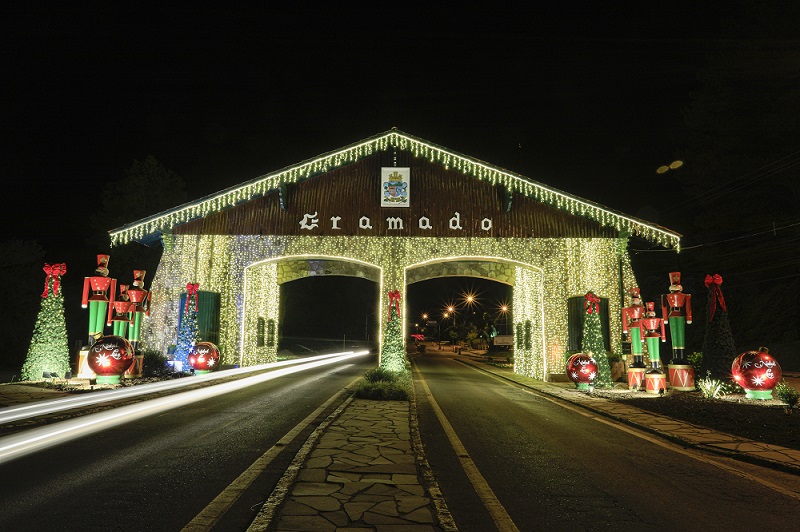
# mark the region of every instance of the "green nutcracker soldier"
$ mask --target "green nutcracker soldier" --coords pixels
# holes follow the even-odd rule
[[[140,341],[141,325],[144,314],[149,316],[150,306],[150,293],[144,289],[144,278],[146,274],[146,270],[134,270],[133,274],[134,278],[132,285],[128,290],[128,295],[131,302],[130,311],[132,315],[132,323],[128,338],[135,351]]]
[[[130,309],[131,304],[127,293],[128,289],[128,285],[119,285],[119,294],[113,304],[113,312],[111,320],[113,328],[113,335],[126,337],[128,326],[131,320]]]
[[[87,362],[89,350],[96,341],[104,336],[105,325],[111,325],[112,310],[115,299],[116,285],[116,279],[109,278],[108,264],[110,256],[101,254],[97,258],[97,267],[93,276],[85,278],[82,299],[82,308],[89,308],[88,339],[87,345],[79,352],[77,365],[79,378],[92,378],[96,375]]]
[[[108,269],[109,255],[97,255],[97,266],[94,276],[85,278],[82,299],[82,308],[89,308],[88,346],[90,346],[97,340],[103,336],[105,326],[111,324],[111,304],[115,301],[116,279],[110,278]]]
[[[672,345],[673,358],[667,366],[671,388],[680,391],[695,391],[693,367],[686,356],[685,341],[685,326],[692,323],[691,295],[683,293],[680,272],[671,272],[669,276],[671,284],[669,294],[662,295],[662,317],[669,328]]]

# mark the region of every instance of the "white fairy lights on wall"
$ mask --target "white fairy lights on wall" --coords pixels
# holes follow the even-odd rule
[[[515,330],[515,335],[525,334],[529,342],[515,357],[516,372],[544,380],[548,371],[559,371],[568,333],[567,298],[591,291],[609,299],[610,315],[615,316],[621,313],[619,270],[622,263],[624,292],[636,284],[626,254],[619,255],[618,239],[522,239],[390,237],[382,238],[371,237],[176,235],[172,249],[165,250],[151,287],[154,302],[150,320],[146,320],[143,338],[149,348],[165,351],[175,342],[179,299],[188,281],[199,282],[201,290],[219,292],[221,296],[219,345],[223,363],[247,365],[275,361],[276,348],[256,345],[257,319],[273,320],[280,331],[278,261],[319,259],[355,261],[375,270],[375,278],[380,279],[378,315],[385,315],[388,308],[387,291],[397,289],[403,294],[402,302],[405,307],[406,271],[442,261],[462,261],[466,264],[483,261],[504,262],[514,267],[513,323],[530,322],[529,330]],[[619,350],[620,322],[611,319],[612,350]],[[408,312],[404,308],[402,315],[405,321]]]
[[[476,159],[458,154],[396,130],[392,130],[369,139],[301,163],[295,166],[254,179],[239,186],[234,187],[114,230],[110,232],[112,245],[119,245],[163,232],[169,233],[173,227],[195,219],[204,217],[275,190],[281,185],[295,183],[359,160],[391,147],[409,152],[416,156],[495,185],[501,185],[508,190],[569,212],[574,215],[584,217],[621,232],[631,234],[665,247],[679,249],[680,235],[662,228],[608,209],[598,204],[567,194],[530,180],[520,175],[491,166]]]

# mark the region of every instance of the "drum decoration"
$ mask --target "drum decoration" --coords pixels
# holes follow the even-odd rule
[[[762,347],[757,351],[748,351],[739,355],[732,363],[732,372],[735,382],[745,389],[747,399],[768,400],[772,399],[772,390],[781,381],[782,373],[780,365],[769,353],[767,348]]]
[[[88,365],[97,376],[97,383],[102,384],[116,384],[120,382],[121,375],[130,367],[134,360],[134,351],[128,340],[119,336],[103,336],[90,347],[87,359]]]
[[[574,382],[577,388],[583,390],[587,390],[592,387],[598,371],[598,365],[594,358],[587,354],[582,353],[578,353],[571,356],[568,360],[566,366],[566,373],[569,379]]]

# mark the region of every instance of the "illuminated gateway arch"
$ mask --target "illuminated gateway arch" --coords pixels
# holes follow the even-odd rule
[[[187,282],[196,282],[218,302],[215,317],[223,364],[252,365],[276,360],[280,324],[279,291],[282,283],[313,274],[354,275],[378,282],[380,298],[375,304],[382,314],[389,307],[389,291],[399,290],[404,303],[407,284],[444,275],[480,276],[513,285],[514,371],[539,379],[563,371],[563,354],[575,344],[576,305],[589,290],[602,298],[610,349],[621,351],[620,315],[628,289],[636,285],[626,246],[630,234],[667,248],[678,248],[681,235],[394,129],[111,231],[112,245],[160,239],[165,250],[151,286],[153,307],[142,334],[148,348],[165,351],[176,342],[178,317]],[[385,320],[380,320],[379,336],[383,352]]]

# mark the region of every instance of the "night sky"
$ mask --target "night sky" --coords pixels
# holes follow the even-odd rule
[[[736,3],[695,1],[662,3],[536,3],[520,11],[493,4],[492,10],[415,9],[406,4],[369,4],[337,9],[295,4],[294,8],[170,7],[152,11],[136,6],[63,4],[45,8],[6,6],[2,33],[4,84],[2,135],[6,239],[35,239],[46,248],[46,261],[74,261],[76,278],[92,273],[95,250],[86,248],[84,234],[89,214],[96,208],[104,183],[120,179],[132,162],[152,155],[183,178],[191,200],[388,130],[392,127],[566,191],[684,233],[691,229],[685,217],[669,218],[670,207],[684,199],[680,187],[654,170],[678,157],[685,135],[682,111],[689,103],[707,54],[724,38],[725,18],[736,17]],[[137,190],[120,190],[120,205],[136,200]]]

